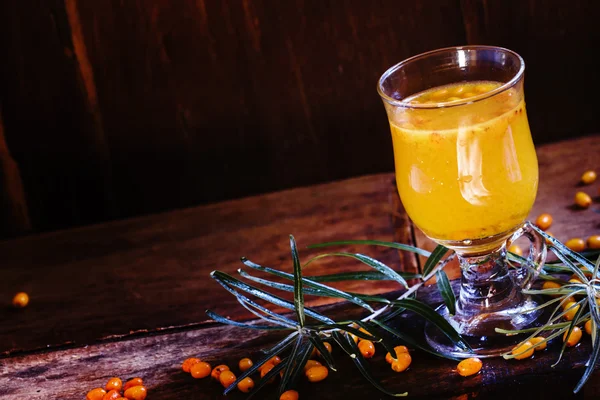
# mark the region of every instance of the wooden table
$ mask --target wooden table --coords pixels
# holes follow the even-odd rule
[[[253,316],[208,276],[215,269],[235,275],[242,255],[260,264],[291,271],[288,234],[295,235],[302,261],[324,251],[305,249],[308,244],[345,239],[370,239],[414,243],[423,248],[432,245],[412,227],[398,200],[392,172],[307,187],[123,221],[0,242],[0,339],[0,399],[83,399],[90,388],[102,386],[110,376],[143,377],[149,389],[149,399],[222,399],[220,386],[208,380],[194,380],[179,369],[186,357],[197,356],[215,363],[225,362],[234,365],[243,355],[255,355],[258,349],[273,343],[278,335],[217,324],[205,315],[207,308],[234,319],[252,322]],[[412,368],[402,374],[392,374],[384,360],[382,348],[373,360],[374,374],[392,391],[407,391],[412,398],[494,398],[493,394],[535,387],[538,394],[559,395],[566,399],[580,375],[590,339],[568,352],[560,364],[551,369],[556,354],[551,349],[529,361],[488,360],[481,374],[465,379],[454,373],[455,363],[414,352]],[[586,211],[571,207],[580,175],[586,168],[600,170],[600,134],[539,147],[540,179],[539,193],[530,218],[547,211],[554,215],[553,234],[560,239],[600,233],[600,206],[597,201]],[[363,379],[350,362],[339,362],[341,371],[318,384],[301,383],[301,398],[330,399],[361,398],[367,399],[386,398]],[[418,272],[421,259],[389,248],[366,246],[341,246],[335,249],[362,252],[404,271]],[[306,269],[307,275],[365,269],[348,259],[326,258]],[[307,302],[330,316],[358,315],[355,307],[329,299],[307,297]],[[367,293],[386,293],[400,289],[395,283],[346,282],[337,287]],[[30,306],[15,310],[9,305],[13,294],[24,289],[31,296]],[[273,390],[263,390],[255,398],[275,398]],[[596,394],[595,385],[587,385],[583,396]],[[587,188],[597,197],[599,182]],[[231,393],[228,398],[243,399],[241,393]]]

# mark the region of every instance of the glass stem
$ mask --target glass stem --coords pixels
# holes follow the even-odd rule
[[[509,272],[506,260],[506,249],[503,244],[499,249],[488,254],[477,256],[458,255],[462,273],[460,293],[457,306],[457,313],[465,315],[471,315],[494,312],[522,302],[522,296],[513,277]]]

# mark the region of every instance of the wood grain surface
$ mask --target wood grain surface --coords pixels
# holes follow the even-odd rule
[[[292,265],[288,234],[295,235],[302,261],[327,250],[306,250],[309,244],[345,239],[397,240],[408,244],[412,239],[395,230],[392,222],[393,174],[381,174],[210,205],[108,224],[1,242],[0,298],[5,299],[0,310],[0,353],[67,344],[89,344],[100,338],[165,327],[199,323],[207,320],[204,310],[218,305],[230,311],[232,318],[247,318],[249,313],[237,307],[237,301],[208,277],[213,269],[233,274],[241,266],[240,257],[244,256],[257,263],[289,271]],[[417,272],[416,260],[409,255],[381,247],[356,247],[352,250],[372,256],[396,268]],[[323,274],[341,271],[366,269],[346,258],[324,258],[307,269],[306,274]],[[374,283],[365,287],[361,282],[351,281],[340,285],[347,290],[364,290],[368,292],[384,292],[398,287],[391,283]],[[29,292],[31,305],[23,310],[12,310],[8,300],[19,290]],[[314,304],[328,303],[333,299],[316,298],[309,301]],[[335,250],[353,248],[345,246]]]
[[[416,229],[405,226],[410,221],[399,207],[392,173],[367,176],[90,227],[1,242],[0,297],[6,300],[0,311],[0,346],[0,398],[9,400],[58,398],[81,399],[87,390],[102,385],[111,375],[127,378],[139,375],[145,379],[153,399],[222,399],[221,390],[214,382],[193,380],[178,369],[184,358],[197,355],[213,363],[226,362],[232,365],[245,354],[256,358],[258,350],[273,343],[278,336],[216,324],[205,317],[207,308],[234,319],[252,322],[251,315],[243,310],[232,297],[207,276],[214,268],[235,274],[241,254],[258,263],[291,271],[288,237],[292,233],[298,241],[302,260],[318,253],[305,245],[332,240],[355,239],[397,240],[409,244]],[[527,397],[562,398],[594,398],[599,392],[595,377],[582,394],[576,396],[571,393],[589,353],[589,339],[586,335],[579,346],[566,352],[564,359],[555,367],[558,343],[529,361],[487,360],[482,373],[466,379],[455,374],[456,363],[434,359],[415,350],[412,368],[402,375],[391,373],[381,348],[371,363],[374,375],[393,391],[408,391],[413,398],[470,398],[487,399],[506,398],[517,391]],[[599,230],[598,196],[590,210],[577,210],[570,207],[570,198],[582,170],[596,166],[600,135],[537,147],[541,167],[540,190],[532,215],[544,210],[555,214],[554,234],[559,238],[576,233],[586,236]],[[300,384],[303,396],[318,399],[339,399],[355,395],[364,398],[384,398],[368,384],[348,361],[339,360],[339,372],[318,385]],[[347,249],[371,255],[399,269],[418,270],[416,259],[386,248],[341,245],[334,250]],[[310,305],[333,317],[343,319],[362,316],[360,309],[322,299],[307,298]],[[346,260],[331,258],[307,268],[306,274],[319,274],[363,268]],[[350,282],[341,286],[347,290],[398,295],[396,284]],[[10,297],[19,289],[31,293],[31,305],[19,310],[9,307]],[[408,315],[393,322],[402,328],[422,332],[419,320]],[[433,286],[419,294],[433,305],[440,303]],[[259,398],[276,398],[272,389]],[[599,181],[584,189],[598,191]],[[243,399],[238,392],[229,397]]]
[[[50,398],[83,399],[90,389],[103,386],[110,377],[117,376],[123,379],[142,377],[149,392],[148,399],[191,399],[214,400],[227,398],[243,400],[246,396],[236,390],[224,397],[222,385],[208,378],[197,381],[181,370],[181,362],[188,357],[199,357],[213,365],[226,364],[238,375],[237,363],[242,357],[260,358],[260,349],[266,349],[283,335],[234,327],[208,324],[202,327],[139,337],[64,350],[25,355],[0,360],[0,398],[8,400],[26,399],[41,400]],[[591,382],[588,394],[573,395],[572,389],[583,372],[583,366],[591,349],[589,336],[585,335],[580,345],[565,352],[563,359],[553,368],[561,344],[555,341],[532,359],[506,361],[502,359],[486,359],[481,373],[467,378],[457,375],[456,362],[433,357],[419,350],[410,349],[413,360],[409,369],[402,373],[394,373],[384,359],[385,350],[377,344],[375,357],[368,361],[372,374],[388,390],[398,393],[408,392],[409,398],[424,399],[447,399],[453,396],[474,394],[478,399],[500,399],[518,391],[524,397],[558,399],[574,399],[587,398],[595,386]],[[336,400],[350,398],[380,399],[391,398],[377,391],[360,374],[340,348],[334,345],[333,352],[338,372],[331,372],[327,380],[314,384],[302,380],[297,388],[302,397],[323,400]],[[357,317],[356,308],[325,306],[318,311],[335,319]],[[409,315],[398,318],[392,326],[408,333],[423,329],[417,318]],[[276,400],[276,384],[259,391],[254,398]],[[440,300],[433,288],[421,292],[421,297],[438,304]]]

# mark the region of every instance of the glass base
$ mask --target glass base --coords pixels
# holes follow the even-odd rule
[[[527,295],[518,305],[497,311],[470,316],[458,315],[450,315],[445,305],[440,306],[436,311],[446,319],[463,337],[472,348],[473,352],[468,352],[454,345],[443,332],[430,322],[425,325],[425,336],[429,345],[438,352],[445,355],[463,358],[476,357],[483,358],[496,357],[510,351],[526,338],[529,334],[508,335],[496,333],[495,328],[511,330],[518,330],[537,326],[543,311],[539,310],[532,311],[539,303]]]

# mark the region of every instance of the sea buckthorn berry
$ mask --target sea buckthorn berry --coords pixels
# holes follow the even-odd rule
[[[585,323],[584,328],[587,334],[590,335],[592,334],[592,328],[593,330],[592,321],[591,319]]]
[[[105,394],[102,399],[103,400],[113,400],[122,398],[121,394],[117,391],[115,390],[111,390]]]
[[[530,341],[526,341],[520,344],[512,350],[512,355],[513,353],[515,359],[520,360],[531,357],[534,353],[534,349],[532,344]],[[523,351],[523,354],[519,354],[522,353]]]
[[[558,289],[562,287],[562,285],[556,282],[552,281],[545,281],[542,286],[543,291],[544,290],[549,289]]]
[[[596,180],[597,176],[596,172],[592,170],[588,170],[583,173],[581,177],[581,181],[582,183],[587,185],[592,183]]]
[[[251,368],[253,365],[253,363],[251,359],[249,358],[241,358],[238,364],[240,371],[244,372]]]
[[[315,366],[322,366],[322,365],[319,361],[313,360],[307,360],[307,361],[304,367],[304,372],[305,372],[309,369]]]
[[[328,375],[328,368],[324,366],[316,366],[307,370],[305,374],[310,382],[318,382],[324,380]]]
[[[572,238],[565,242],[565,246],[572,250],[576,252],[580,252],[584,250],[585,248],[585,243],[583,239],[579,238]]]
[[[200,362],[201,361],[199,358],[195,358],[191,357],[193,358],[187,358],[182,364],[182,370],[187,373],[189,373],[193,365]]]
[[[404,353],[397,353],[397,358],[392,360],[391,365],[391,369],[395,371],[396,372],[401,372],[407,369],[410,365],[412,361],[412,358],[408,352]]]
[[[260,377],[263,378],[276,366],[271,362],[267,362],[260,367]],[[269,383],[273,383],[275,379],[275,377],[274,377],[269,380]]]
[[[297,400],[299,399],[299,395],[297,391],[293,390],[289,390],[281,394],[279,400]]]
[[[243,379],[237,384],[238,391],[239,390],[242,392],[247,393],[251,391],[254,387],[254,382],[251,377],[247,377]]]
[[[97,388],[90,390],[86,395],[86,400],[102,400],[104,396],[107,392],[102,388]]]
[[[273,363],[275,365],[279,365],[277,364],[281,363],[281,359],[278,355],[274,356],[269,360],[268,359],[267,363]]]
[[[471,357],[463,360],[458,364],[457,368],[457,372],[462,376],[468,376],[473,375],[477,373],[481,370],[483,364],[480,359],[475,357]]]
[[[569,321],[572,321],[580,307],[576,302],[572,301],[570,302],[569,302],[564,305],[564,310],[567,312],[564,314],[564,318]]]
[[[544,350],[547,346],[547,342],[546,342],[544,337],[539,336],[533,338],[529,340],[532,344],[534,347],[534,351],[539,351]]]
[[[508,251],[517,255],[522,256],[523,256],[523,251],[520,246],[516,245],[517,244],[512,244],[508,249]]]
[[[576,326],[575,326],[567,340],[567,334],[568,332],[566,331],[563,336],[563,342],[566,342],[567,347],[572,347],[576,345],[580,340],[582,336],[582,332],[580,328]]]
[[[211,377],[216,380],[219,380],[220,375],[223,371],[230,370],[230,368],[226,365],[222,364],[213,368],[211,372]]]
[[[229,370],[225,370],[227,371],[222,371],[219,377],[219,380],[223,387],[227,388],[229,386],[235,382],[237,378],[233,372]]]
[[[577,278],[573,278],[569,279],[569,281],[567,282],[574,284],[581,284],[582,282],[578,277]]]
[[[537,218],[535,222],[535,225],[540,228],[540,229],[545,231],[546,230],[552,225],[553,220],[552,216],[548,213],[541,213]]]
[[[27,306],[29,302],[29,297],[27,293],[23,292],[18,292],[13,298],[12,303],[14,307],[19,308],[23,308]]]
[[[211,375],[212,369],[211,371],[211,366],[209,363],[205,362],[200,362],[195,364],[191,367],[191,368],[190,372],[192,377],[197,379],[201,379]]]
[[[600,249],[600,235],[592,235],[594,236],[590,236],[587,240],[587,245],[589,249]]]
[[[549,236],[550,236],[554,238],[554,234],[549,231],[545,231],[545,233]],[[547,245],[551,244],[551,240],[547,238],[546,237],[545,241]]]
[[[394,347],[396,354],[397,355],[400,353],[409,353],[408,349],[406,346],[400,345],[402,346],[398,346]],[[391,364],[394,360],[390,352],[388,352],[385,357],[386,362],[390,363]]]
[[[114,378],[110,378],[106,384],[105,388],[107,391],[114,390],[121,391],[122,387],[122,381],[121,379],[117,377],[112,377]]]
[[[372,358],[375,354],[375,347],[372,341],[368,340],[362,340],[358,343],[358,347],[361,353],[364,358]]]
[[[127,381],[123,387],[124,392],[125,391],[131,387],[136,386],[141,386],[143,385],[143,381],[142,378],[138,377],[135,377]]]
[[[127,389],[124,393],[124,397],[129,400],[144,400],[147,396],[147,390],[145,386],[139,385],[138,386],[134,386]]]
[[[574,200],[576,205],[582,208],[587,208],[591,205],[592,201],[591,197],[586,193],[580,191],[575,194],[575,198]]]

